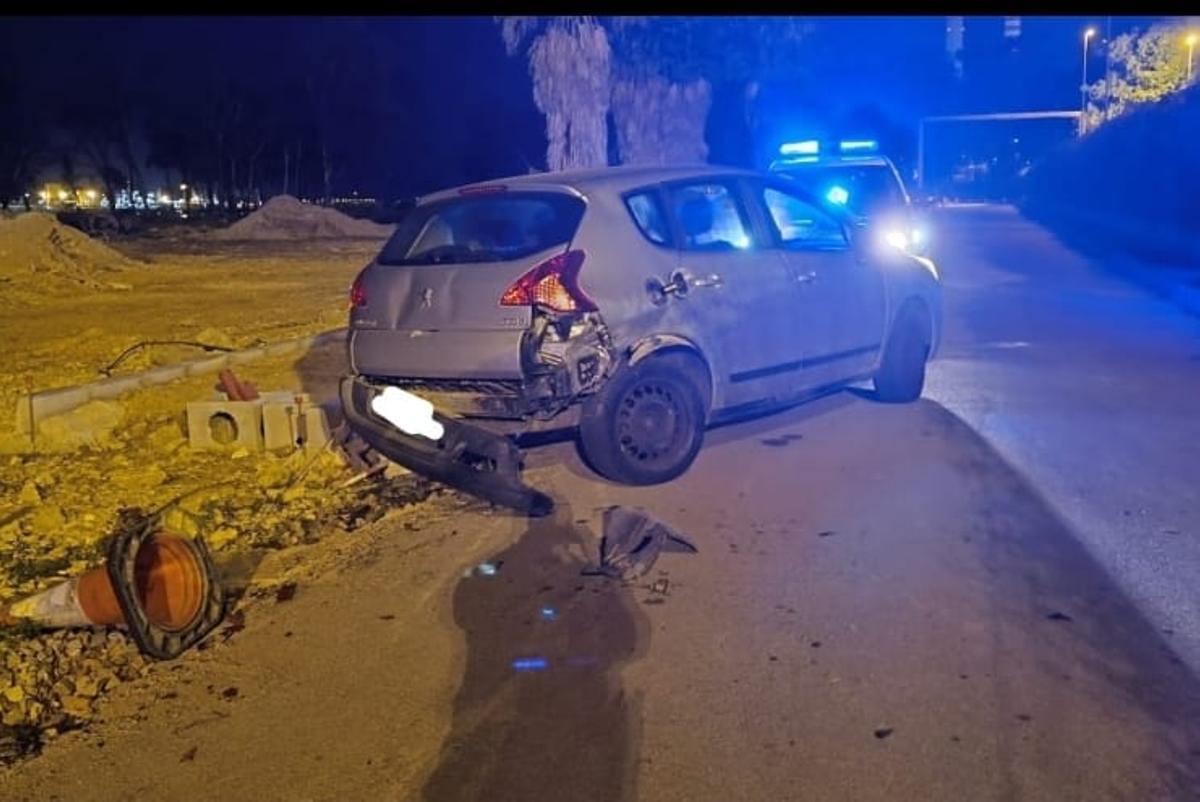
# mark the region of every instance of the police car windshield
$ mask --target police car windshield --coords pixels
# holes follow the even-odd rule
[[[788,168],[782,172],[801,183],[809,191],[833,204],[842,206],[856,216],[869,216],[880,211],[903,203],[902,192],[891,170],[885,165],[818,165]]]

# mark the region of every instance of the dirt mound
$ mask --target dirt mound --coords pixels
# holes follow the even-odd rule
[[[280,195],[272,198],[259,209],[226,228],[213,233],[213,237],[224,240],[295,240],[325,238],[382,238],[390,235],[392,227],[353,218],[334,209],[304,203],[291,195]]]
[[[32,292],[78,287],[96,290],[128,288],[114,280],[112,275],[131,265],[130,261],[121,254],[75,229],[59,223],[53,216],[43,213],[32,212],[12,218],[0,218],[0,295],[12,298]]]

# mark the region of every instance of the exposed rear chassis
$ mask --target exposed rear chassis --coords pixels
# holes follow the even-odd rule
[[[347,376],[341,381],[340,392],[343,410],[351,427],[374,448],[395,462],[419,474],[501,505],[513,508],[531,516],[547,515],[553,510],[553,499],[521,482],[521,452],[510,438],[458,418],[448,417],[434,410],[434,418],[444,426],[446,434],[436,443],[423,437],[406,435],[374,414],[369,407],[375,388],[358,376]]]

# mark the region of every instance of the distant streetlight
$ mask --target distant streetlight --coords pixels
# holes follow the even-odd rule
[[[1086,112],[1088,88],[1087,81],[1088,57],[1088,48],[1090,40],[1096,33],[1095,28],[1089,26],[1084,33],[1083,42],[1082,79],[1081,87],[1080,132],[1081,135],[1086,132]]]
[[[1187,66],[1187,81],[1190,83],[1192,79],[1193,69],[1193,63],[1194,49],[1197,42],[1197,35],[1194,33],[1188,35],[1185,41],[1188,47]]]

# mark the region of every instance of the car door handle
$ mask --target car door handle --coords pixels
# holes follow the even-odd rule
[[[809,272],[797,275],[796,280],[798,283],[805,284],[815,282],[818,274],[814,271],[809,271]]]
[[[655,276],[648,278],[645,283],[645,289],[652,303],[656,306],[660,306],[666,303],[669,297],[686,298],[689,287],[687,280],[680,271],[675,271],[666,282]]]
[[[688,282],[692,287],[701,288],[720,288],[723,284],[723,278],[718,274],[712,273],[706,276],[696,277],[688,277]]]

